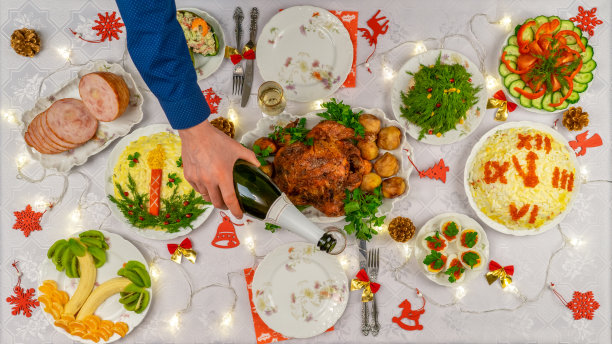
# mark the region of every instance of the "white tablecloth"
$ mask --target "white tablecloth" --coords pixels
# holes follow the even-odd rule
[[[563,243],[558,229],[533,237],[512,237],[487,229],[491,258],[505,265],[515,265],[514,286],[530,301],[514,311],[482,311],[520,306],[520,297],[501,290],[498,282],[490,287],[482,276],[464,286],[466,294],[456,306],[444,307],[435,305],[453,302],[456,290],[432,284],[419,270],[413,256],[398,273],[399,284],[391,270],[404,262],[403,249],[383,233],[368,245],[382,248],[379,301],[381,330],[379,337],[361,336],[359,292],[351,293],[349,305],[333,331],[311,339],[290,342],[352,343],[373,341],[386,343],[421,342],[609,343],[611,339],[611,194],[610,183],[596,181],[582,186],[576,205],[560,226],[567,237],[580,239],[582,244],[565,248],[553,258],[547,274],[549,258]],[[601,134],[605,146],[591,149],[579,161],[590,180],[611,180],[610,114],[611,3],[604,0],[580,1],[373,1],[369,2],[312,0],[309,4],[340,10],[358,10],[360,28],[380,8],[390,21],[388,34],[379,37],[378,52],[383,52],[407,40],[438,38],[454,33],[469,34],[468,22],[475,13],[486,13],[492,21],[510,14],[514,26],[526,18],[542,14],[567,18],[576,15],[578,6],[597,7],[597,16],[605,22],[596,28],[592,40],[598,65],[592,85],[581,97],[581,107],[590,114],[589,132]],[[65,200],[42,218],[43,230],[27,237],[13,228],[14,212],[40,199],[56,197],[61,190],[61,178],[50,178],[37,185],[16,179],[15,158],[26,150],[18,126],[2,121],[0,143],[2,148],[0,253],[1,343],[64,343],[70,341],[47,323],[39,307],[30,318],[12,316],[5,300],[11,293],[17,277],[10,263],[17,259],[23,272],[22,287],[37,287],[39,267],[51,242],[83,228],[97,228],[107,210],[95,205],[83,212],[81,220],[74,222],[70,216],[83,189],[82,176],[72,175]],[[93,59],[120,60],[125,46],[125,33],[120,34],[120,39],[98,44],[86,43],[74,37],[69,29],[90,29],[99,12],[116,11],[113,0],[73,1],[11,0],[0,4],[2,110],[19,113],[32,107],[41,78],[67,62],[56,49],[70,47],[74,64]],[[128,343],[256,342],[243,275],[231,274],[231,283],[239,295],[232,323],[224,328],[219,323],[231,306],[233,298],[231,290],[207,289],[194,297],[192,311],[183,314],[179,329],[169,326],[169,319],[188,303],[188,284],[172,262],[162,260],[158,265],[161,274],[154,288],[155,300],[144,322],[122,341]],[[390,217],[402,215],[412,218],[418,228],[438,213],[454,211],[474,217],[463,188],[463,166],[473,144],[484,133],[500,123],[493,120],[493,110],[488,110],[480,127],[468,138],[456,144],[437,147],[410,140],[418,167],[424,169],[433,166],[442,157],[450,168],[446,183],[410,176],[410,196],[395,208]],[[254,260],[244,242],[247,236],[254,237],[256,254],[263,255],[283,243],[301,239],[285,231],[267,233],[259,222],[235,229],[242,243],[238,248],[223,250],[210,246],[221,218],[216,211],[206,223],[189,235],[198,254],[197,264],[182,262],[195,288],[215,282],[226,283],[226,273],[252,266]],[[361,65],[357,70],[357,88],[343,89],[333,95],[351,105],[382,108],[391,118],[390,93],[392,81],[384,79],[379,56],[371,62],[372,75]],[[232,64],[226,60],[217,72],[200,83],[202,90],[211,87],[223,98],[219,111],[224,116],[232,101],[238,114],[237,131],[239,136],[254,126],[261,116],[253,96],[245,109],[238,107],[239,99],[230,97]],[[558,291],[568,299],[574,291],[592,290],[600,306],[592,320],[576,320],[545,285],[555,281]],[[253,1],[178,1],[178,7],[200,7],[216,17],[224,27],[227,42],[234,42],[232,14],[238,2],[247,14]],[[475,33],[487,51],[486,69],[495,76],[500,45],[507,32],[481,17],[474,21]],[[104,171],[111,146],[75,169],[87,175],[93,181],[86,195],[87,202],[104,201]],[[398,305],[407,298],[417,309],[421,303],[414,290],[404,284],[419,288],[429,299],[421,319],[424,331],[406,332],[390,321],[402,312]],[[12,31],[22,27],[35,28],[41,36],[43,50],[33,60],[16,55],[8,45]],[[109,218],[102,227],[128,238],[150,258],[153,251],[168,258],[166,243],[144,239],[127,230],[116,218]],[[145,93],[144,120],[136,127],[165,122],[161,107],[151,93]],[[286,0],[259,2],[261,28],[278,9],[304,3]],[[414,54],[414,45],[408,44],[389,53],[388,62],[395,71]],[[560,116],[538,115],[518,109],[510,115],[510,120],[530,120],[552,125]],[[358,269],[354,241],[345,254],[347,277],[352,278]],[[476,55],[464,40],[450,38],[445,45],[477,60]],[[62,72],[45,84],[43,94],[54,91],[69,75]],[[358,63],[363,62],[372,49],[362,37],[358,39]],[[289,103],[287,110],[300,115],[311,110],[314,104]],[[30,163],[25,170],[31,176],[41,175],[42,168]],[[559,130],[568,139],[575,137],[561,126]],[[263,81],[256,71],[254,89]],[[136,71],[128,57],[126,65],[130,71]]]

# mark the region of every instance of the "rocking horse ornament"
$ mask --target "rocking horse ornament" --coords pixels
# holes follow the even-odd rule
[[[235,230],[234,226],[241,226],[245,224],[241,224],[233,223],[229,216],[225,212],[221,211],[220,214],[222,217],[223,221],[219,224],[216,235],[211,243],[214,247],[226,249],[237,247],[240,243]]]
[[[366,23],[369,29],[365,28],[358,28],[358,31],[362,33],[362,37],[366,38],[368,42],[369,46],[374,45],[374,49],[371,53],[366,60],[366,65],[369,72],[371,73],[369,66],[369,61],[372,56],[376,50],[378,37],[379,35],[383,35],[387,32],[389,27],[388,25],[389,21],[386,16],[376,17],[380,14],[381,10],[378,10]]]
[[[417,288],[417,295],[422,297],[423,301],[422,307],[414,311],[411,307],[411,303],[406,299],[398,306],[402,309],[402,314],[398,317],[393,317],[392,321],[405,330],[410,331],[419,330],[417,331],[423,330],[423,326],[419,322],[420,317],[425,311],[425,299]],[[406,319],[410,320],[415,324],[411,325],[406,323],[401,320]]]

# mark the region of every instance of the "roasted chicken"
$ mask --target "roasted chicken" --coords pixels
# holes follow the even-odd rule
[[[344,216],[344,207],[345,189],[352,190],[360,186],[364,175],[368,172],[370,166],[367,161],[361,158],[360,150],[353,143],[354,131],[334,121],[321,121],[307,134],[307,138],[313,138],[313,145],[309,146],[301,142],[294,142],[279,149],[274,160],[274,181],[295,205],[311,205],[328,216]]]

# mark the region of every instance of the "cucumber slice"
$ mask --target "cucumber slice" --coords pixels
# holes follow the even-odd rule
[[[582,57],[583,64],[584,63],[585,63],[592,59],[593,55],[593,50],[592,46],[589,45],[588,47],[587,45],[585,51],[580,53],[580,54]]]
[[[524,29],[522,39],[524,42],[528,42],[533,41],[533,39],[535,36],[533,31],[529,29],[525,30]],[[533,28],[533,27],[534,26],[530,27]]]
[[[551,102],[552,96],[549,92],[548,94],[546,94],[542,100],[542,109],[546,111],[552,112],[556,110],[548,104],[552,103]]]
[[[559,22],[559,26],[558,24],[556,28],[552,33],[553,35],[558,32],[560,31],[560,25],[561,19],[559,17],[555,16],[549,16],[548,19],[549,22],[551,22],[555,20],[556,18]]]
[[[577,41],[573,36],[566,35],[568,36],[564,36],[566,40],[568,46],[571,45],[576,45]],[[580,47],[577,51],[581,51]]]
[[[508,61],[512,61],[512,62],[516,63],[518,59],[518,56],[514,55],[506,55],[505,59]]]
[[[588,72],[580,72],[575,76],[574,81],[577,82],[586,84],[589,83],[593,78],[593,77],[592,73]]]
[[[524,89],[525,85],[525,83],[521,80],[520,79],[511,83],[509,89],[510,94],[514,96],[516,98],[520,98],[521,95],[515,89],[515,88]]]
[[[542,101],[544,97],[545,96],[541,96],[541,97],[531,100],[531,106],[537,109],[542,109]]]
[[[569,48],[577,52],[582,52],[582,48],[577,44],[572,44],[567,46],[569,47]],[[586,48],[586,45],[585,46]]]
[[[520,95],[520,103],[523,107],[528,108],[532,107],[532,100],[528,98],[523,95]],[[531,88],[527,87],[526,87],[523,89],[527,92],[533,93],[532,92]]]
[[[535,19],[537,26],[538,27],[539,27],[543,24],[549,22],[548,17],[544,16],[539,16],[535,18]]]
[[[569,104],[567,100],[565,100],[562,104],[554,108],[558,111],[563,110],[569,106]]]
[[[512,45],[505,47],[503,51],[507,52],[506,53],[506,55],[509,55],[520,56],[520,54],[519,50],[517,46],[510,46]]]
[[[594,70],[596,68],[597,64],[594,60],[589,60],[588,62],[584,63],[580,71],[582,73],[590,72]]]
[[[507,42],[508,45],[511,45],[518,46],[517,37],[514,35],[510,37],[509,38]]]
[[[507,75],[504,79],[504,84],[507,89],[510,89],[510,85],[515,81],[520,80],[520,75],[512,73],[512,74]]]
[[[574,80],[574,92],[581,93],[585,91],[587,89],[588,85],[583,83],[578,82]]]
[[[555,91],[557,92],[554,92],[551,99],[551,103],[555,104],[559,102],[563,96],[563,94],[559,91]]]
[[[500,75],[503,77],[505,77],[510,74],[512,73],[509,71],[504,63],[501,63],[498,70]]]
[[[560,31],[563,30],[573,30],[575,26],[574,25],[570,20],[561,20],[560,27]]]
[[[573,31],[580,37],[582,37],[582,30],[580,28],[576,27],[574,27]]]
[[[584,46],[586,47],[588,45],[588,41],[585,37],[581,37],[581,41]]]
[[[567,102],[571,104],[574,104],[578,102],[580,98],[580,94],[578,92],[574,91],[573,91],[570,96],[566,99]]]

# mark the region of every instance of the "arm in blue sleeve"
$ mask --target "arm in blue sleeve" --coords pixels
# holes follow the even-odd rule
[[[185,129],[196,125],[206,120],[210,113],[210,109],[197,83],[197,77],[189,53],[182,29],[176,18],[176,9],[174,0],[116,0],[120,12],[126,27],[127,41],[128,50],[133,61],[145,82],[158,99],[172,127],[176,129]]]

